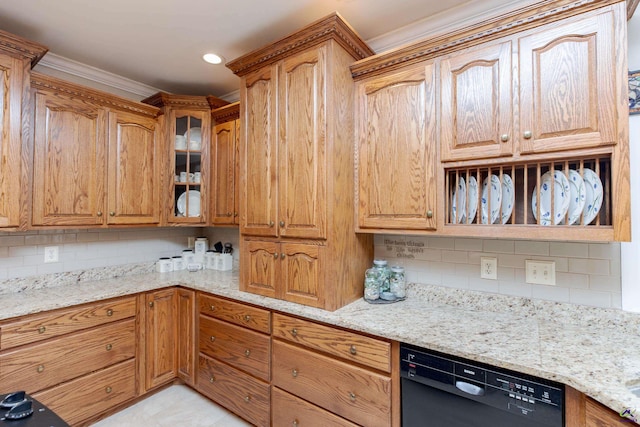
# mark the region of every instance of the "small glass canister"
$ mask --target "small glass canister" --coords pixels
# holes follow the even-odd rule
[[[379,275],[378,279],[379,283],[379,291],[381,294],[385,292],[390,292],[390,279],[391,271],[386,260],[378,259],[373,260],[373,268],[377,270]]]
[[[406,286],[405,271],[404,267],[398,266],[391,267],[390,287],[390,291],[394,294],[396,298],[404,298],[406,295]]]
[[[365,274],[364,285],[364,299],[367,301],[373,301],[378,300],[380,296],[379,271],[373,267],[366,270]]]

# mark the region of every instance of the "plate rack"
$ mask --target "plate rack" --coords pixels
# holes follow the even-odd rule
[[[445,200],[445,224],[468,227],[524,225],[534,225],[560,227],[591,226],[612,226],[611,197],[611,155],[603,155],[568,160],[527,162],[490,166],[485,165],[454,168],[445,170],[445,185],[447,190]],[[584,198],[584,206],[579,210],[581,203],[577,198]],[[571,206],[564,213],[563,206],[568,204]],[[584,187],[579,186],[580,177],[584,182]],[[569,184],[567,195],[563,190]],[[508,200],[514,200],[510,209]],[[574,179],[573,183],[568,182],[570,177]],[[555,171],[560,172],[564,177],[558,175]],[[500,197],[496,194],[501,191]],[[569,197],[568,201],[563,199]]]

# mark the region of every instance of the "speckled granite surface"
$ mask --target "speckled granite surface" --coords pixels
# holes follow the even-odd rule
[[[215,271],[132,274],[145,270],[145,266],[124,267],[122,272],[105,274],[108,279],[96,280],[82,280],[78,277],[48,282],[42,279],[29,283],[28,279],[14,282],[12,287],[3,287],[0,296],[0,320],[83,303],[177,285],[181,285],[311,319],[429,348],[565,383],[589,395],[617,412],[630,408],[635,411],[640,410],[640,398],[627,391],[627,386],[640,383],[640,346],[636,343],[640,333],[640,315],[614,310],[600,309],[514,297],[501,296],[426,285],[409,285],[407,301],[385,305],[371,305],[360,299],[334,313],[238,291],[238,271],[226,272]],[[92,277],[105,277],[94,273]]]

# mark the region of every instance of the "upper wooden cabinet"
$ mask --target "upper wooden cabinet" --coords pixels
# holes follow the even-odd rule
[[[44,46],[22,39],[6,32],[0,31],[0,187],[0,228],[18,228],[21,224],[21,212],[25,207],[27,202],[29,165],[27,161],[30,157],[29,145],[23,142],[23,109],[27,109],[29,97],[29,76],[31,69],[48,50]]]
[[[362,275],[371,259],[372,246],[371,237],[356,234],[353,214],[354,196],[354,115],[354,86],[349,74],[349,65],[355,60],[370,55],[372,51],[337,14],[332,14],[274,43],[227,64],[229,68],[241,77],[240,96],[240,230],[243,235],[241,255],[241,289],[333,310],[362,296]],[[270,272],[259,270],[268,256],[273,260]],[[322,275],[315,272],[317,254],[322,254]],[[253,286],[265,279],[266,275],[279,278],[265,286]],[[259,252],[251,252],[253,244],[263,247]],[[295,253],[288,254],[286,248],[293,248]],[[343,261],[348,258],[350,262],[348,268]]]
[[[212,190],[211,201],[211,223],[215,225],[239,225],[239,200],[238,196],[239,190],[238,176],[239,172],[239,157],[238,153],[240,132],[239,109],[239,102],[212,111],[213,126],[211,155],[212,175],[211,186]]]
[[[436,125],[436,74],[433,62],[412,67],[408,70],[370,78],[357,82],[357,137],[358,221],[359,229],[389,228],[394,229],[434,229],[436,225],[436,196],[439,190],[436,185],[437,146]]]
[[[131,224],[159,224],[159,171],[158,128],[156,120],[157,109],[50,77],[34,73],[31,79],[34,103],[34,139],[31,226],[93,226]]]

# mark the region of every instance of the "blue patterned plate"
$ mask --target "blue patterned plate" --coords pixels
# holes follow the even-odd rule
[[[502,196],[501,185],[499,178],[493,174],[485,178],[482,187],[481,210],[481,219],[483,224],[487,224],[489,216],[489,203],[491,208],[491,224],[495,223],[500,216]],[[491,189],[489,192],[489,179],[491,183]]]
[[[589,224],[595,219],[599,212],[602,204],[603,196],[603,186],[601,181],[597,174],[593,171],[591,169],[585,168],[583,172],[583,177],[586,188],[586,192],[585,203],[583,213],[585,226]]]
[[[554,217],[552,223],[551,216],[551,188],[552,183],[551,170],[541,177],[540,192],[540,211],[541,217],[539,223],[545,226],[559,224],[564,218],[569,208],[571,192],[569,182],[565,175],[560,171],[554,171],[553,175],[554,189],[553,187],[554,199],[553,203],[554,209]],[[532,193],[532,209],[534,217],[537,221],[537,186]]]

